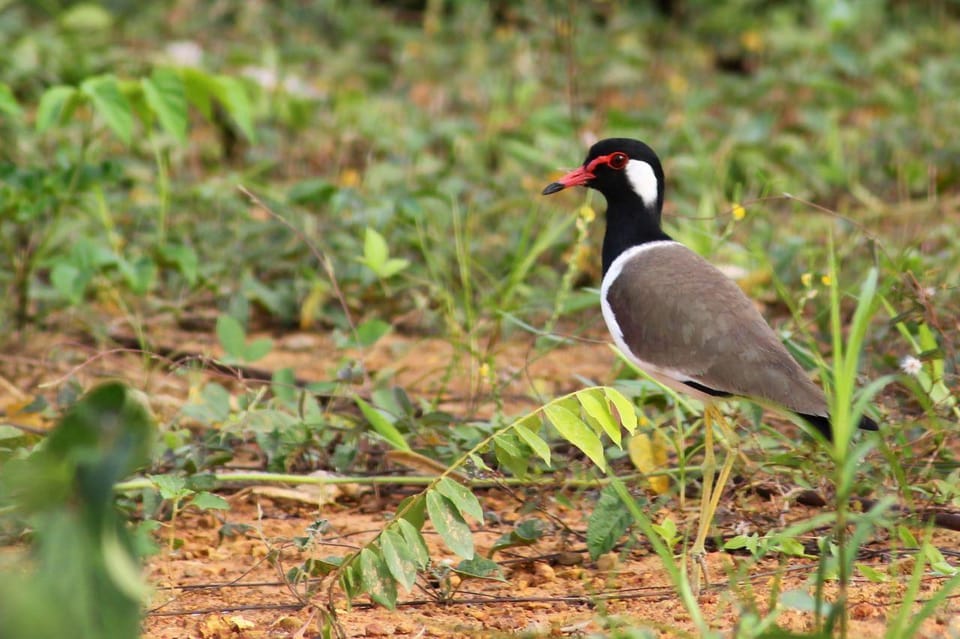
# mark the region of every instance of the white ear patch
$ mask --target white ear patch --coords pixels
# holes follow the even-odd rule
[[[643,161],[631,159],[626,166],[625,171],[628,180],[632,188],[643,201],[646,206],[651,208],[656,205],[659,189],[658,180],[652,166],[648,163]]]

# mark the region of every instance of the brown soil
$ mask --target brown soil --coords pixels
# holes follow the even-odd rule
[[[173,533],[185,542],[179,550],[162,552],[149,563],[149,578],[157,587],[146,628],[147,637],[318,637],[318,612],[310,603],[325,604],[329,595],[326,585],[313,596],[294,595],[280,575],[307,557],[341,553],[370,539],[393,511],[397,500],[373,498],[315,509],[249,496],[236,499],[227,518],[232,523],[248,523],[256,529],[245,537],[218,541],[219,522],[209,515],[193,514],[184,518]],[[348,608],[336,592],[338,620],[348,637],[410,636],[452,637],[533,636],[580,636],[612,625],[650,627],[667,637],[694,630],[686,611],[670,586],[660,559],[641,548],[591,562],[580,539],[567,540],[557,532],[529,549],[496,555],[505,565],[506,582],[468,580],[444,603],[440,585],[425,585],[402,597],[396,611],[368,605],[365,599]],[[745,557],[716,552],[708,554],[708,564],[715,583],[699,600],[705,616],[715,628],[732,631],[745,605],[764,609],[771,587],[808,589],[804,581],[817,568],[813,559],[793,559],[778,585],[773,575],[784,570],[775,560],[753,564]],[[878,585],[858,577],[851,588],[851,638],[884,637],[888,615],[897,609],[907,575],[902,580]],[[518,502],[494,490],[482,496],[485,508],[501,516],[503,524],[478,531],[476,537],[481,554],[518,519]],[[330,521],[330,532],[312,553],[295,552],[289,542],[318,517]],[[955,636],[960,629],[956,604],[925,625],[923,637]],[[812,615],[786,611],[780,615],[780,624],[799,631],[812,625]],[[549,508],[581,533],[585,527],[580,514],[561,507],[547,497]],[[427,534],[433,558],[452,558],[435,535]],[[921,597],[938,587],[938,580],[927,580]],[[942,536],[941,545],[956,544],[956,537]],[[736,588],[728,585],[739,570],[750,578],[735,577]],[[901,561],[903,572],[909,573],[911,561]],[[873,564],[884,571],[883,559]],[[798,517],[814,514],[800,509]]]
[[[595,492],[551,490],[518,493],[495,489],[478,492],[486,511],[496,515],[498,523],[475,531],[480,555],[522,518],[542,518],[548,531],[535,546],[498,553],[507,581],[468,580],[446,594],[442,584],[423,581],[392,611],[370,605],[365,598],[347,607],[341,592],[334,591],[338,621],[348,637],[403,637],[580,636],[614,626],[651,627],[664,636],[696,633],[659,560],[641,543],[593,563],[586,552],[583,534]],[[221,492],[231,500],[231,509],[222,515],[187,511],[156,535],[163,549],[148,561],[147,575],[155,590],[145,625],[145,637],[320,637],[320,606],[329,600],[327,584],[311,595],[284,582],[283,574],[306,558],[345,554],[373,537],[411,489],[383,486],[378,490],[344,491],[318,507],[252,488]],[[211,375],[181,375],[130,352],[107,352],[61,336],[38,335],[26,340],[21,352],[0,354],[0,377],[7,389],[0,394],[7,402],[39,392],[52,393],[66,378],[77,377],[86,385],[104,377],[120,377],[146,392],[162,424],[174,416],[192,389]],[[393,335],[362,356],[371,375],[390,376],[413,397],[445,396],[444,407],[461,415],[487,416],[494,409],[477,358],[456,351],[444,340]],[[494,363],[497,379],[514,379],[502,392],[508,412],[534,409],[546,398],[583,387],[583,378],[611,381],[614,356],[597,332],[598,341],[583,341],[534,358],[530,340],[514,338],[488,348],[486,361]],[[699,602],[710,624],[729,633],[749,609],[765,612],[772,590],[807,589],[806,580],[817,567],[814,559],[790,558],[785,567],[772,560],[755,563],[748,556],[712,551],[707,558],[713,583]],[[880,584],[856,577],[850,591],[851,638],[881,637],[905,587],[913,559],[879,554],[868,562],[885,572],[892,562],[902,576]],[[729,489],[715,523],[717,533],[729,535],[807,518],[815,512],[778,495],[762,497],[753,491]],[[267,369],[292,366],[303,379],[329,380],[341,354],[328,338],[306,334],[279,338],[272,353],[256,366]],[[204,355],[216,355],[215,339],[152,325],[151,339]],[[956,599],[924,625],[924,637],[960,636]],[[330,525],[309,550],[300,552],[291,543],[319,518]],[[811,627],[811,614],[785,610],[778,623],[797,631]],[[426,527],[432,557],[455,559]],[[219,539],[224,522],[251,526],[246,533]],[[673,516],[691,531],[696,514],[675,505]],[[956,548],[959,534],[942,531],[934,539],[941,548]],[[939,587],[941,581],[932,577],[924,581],[921,597]],[[878,539],[877,549],[890,547]]]

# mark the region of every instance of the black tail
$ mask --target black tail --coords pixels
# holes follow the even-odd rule
[[[828,441],[832,441],[832,426],[829,417],[798,413],[798,415],[818,430]],[[877,423],[865,414],[861,419],[858,425],[861,430],[876,431],[880,430]]]

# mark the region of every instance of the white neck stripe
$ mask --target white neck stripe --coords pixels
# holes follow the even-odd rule
[[[646,207],[651,208],[656,206],[660,188],[658,180],[652,166],[648,163],[643,161],[631,159],[626,166],[625,173],[629,183],[634,191],[643,201]]]

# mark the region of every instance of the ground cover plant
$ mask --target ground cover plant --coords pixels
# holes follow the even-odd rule
[[[513,636],[956,637],[960,508],[957,384],[960,259],[960,57],[960,10],[953,2],[556,2],[102,2],[0,2],[0,415],[0,627],[4,636]],[[616,356],[600,318],[598,295],[603,201],[581,190],[544,199],[538,194],[599,137],[643,138],[659,152],[667,174],[665,224],[672,235],[726,270],[759,305],[792,354],[828,391],[838,433],[833,446],[815,440],[785,416],[743,401],[720,405],[741,439],[732,481],[724,491],[706,557],[712,584],[695,598],[686,575],[705,447],[701,405],[657,385]],[[879,434],[850,432],[863,409],[882,425]]]

